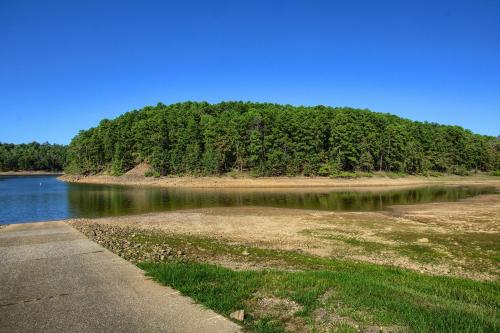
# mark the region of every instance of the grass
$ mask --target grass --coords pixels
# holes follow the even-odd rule
[[[444,256],[441,253],[432,248],[428,246],[417,244],[405,244],[397,247],[396,249],[400,254],[409,258],[417,262],[424,263],[434,263],[440,261],[438,260]]]
[[[322,234],[315,235],[319,238],[340,241],[346,244],[363,249],[363,251],[375,252],[377,253],[388,248],[387,245],[375,242],[369,241],[354,237],[337,234],[331,234],[326,233]],[[321,232],[321,230],[309,230],[301,232],[305,234],[310,234],[314,232]]]
[[[120,235],[133,243],[142,243],[141,249],[146,251],[158,245],[186,251],[186,256],[170,257],[158,262],[136,262],[147,274],[160,283],[171,286],[224,316],[243,308],[246,314],[243,326],[251,332],[282,332],[286,330],[318,332],[358,332],[364,329],[411,332],[500,332],[500,281],[477,281],[446,276],[434,276],[400,268],[346,260],[336,260],[293,251],[283,251],[231,244],[208,238],[170,234],[153,231],[140,231],[133,229],[124,229]],[[390,234],[391,238],[404,242],[395,246],[406,255],[420,261],[433,263],[438,253],[426,245],[413,243],[421,235],[408,232]],[[429,236],[430,242],[469,243],[479,244],[484,249],[495,249],[497,245],[493,236],[476,235],[474,239],[465,236],[439,239],[439,235]],[[384,245],[347,236],[331,235],[335,240],[376,253]],[[237,263],[257,263],[261,270],[233,269],[212,264],[222,258]],[[284,305],[268,308],[264,307],[262,300],[277,300],[296,305],[298,310],[292,313]]]
[[[126,238],[130,241],[147,245],[144,249],[148,249],[152,245],[167,245],[174,249],[174,252],[178,250],[185,250],[187,254],[187,258],[196,258],[199,260],[213,259],[223,257],[230,257],[240,262],[248,262],[265,264],[265,266],[286,268],[289,269],[320,269],[331,268],[334,263],[329,258],[311,256],[291,251],[284,251],[230,244],[212,239],[208,238],[193,236],[168,234],[160,232],[150,231],[140,231],[131,229],[128,233],[137,235],[132,239],[130,236]],[[248,255],[242,255],[244,251]]]
[[[365,255],[394,255],[408,259],[413,263],[425,265],[439,265],[443,267],[449,267],[450,271],[457,271],[457,269],[468,274],[479,276],[484,274],[494,276],[500,263],[498,234],[489,232],[471,232],[465,233],[460,231],[441,233],[431,232],[427,230],[416,230],[385,231],[380,225],[370,221],[366,222],[356,221],[358,226],[363,225],[366,230],[372,230],[376,236],[375,240],[363,239],[363,235],[354,235],[337,230],[333,232],[329,229],[312,229],[301,231],[301,233],[312,237],[344,243],[342,254]],[[420,242],[421,238],[427,241]]]
[[[332,329],[336,326],[345,326],[346,330],[354,329],[352,322],[361,327],[375,326],[398,327],[415,332],[498,332],[500,328],[498,313],[500,302],[500,288],[497,282],[483,282],[447,277],[430,276],[400,269],[361,263],[332,261],[331,269],[293,272],[275,270],[255,271],[236,271],[218,266],[204,263],[171,261],[163,263],[139,263],[140,267],[156,280],[177,289],[215,311],[227,316],[235,310],[244,309],[249,315],[245,320],[244,325],[253,332],[282,332],[290,321],[301,323],[307,330],[321,329],[321,323],[315,321],[315,310],[323,308],[335,314],[335,318],[350,318],[345,322],[334,322],[326,329]],[[294,301],[303,308],[291,319],[284,322],[279,315],[271,313],[264,317],[255,317],[251,314],[258,312],[252,300],[256,294],[277,297]],[[329,295],[326,300],[323,295]]]
[[[425,235],[433,247],[427,245],[411,244],[424,235],[422,233],[406,232],[392,232],[385,235],[390,239],[404,243],[398,247],[399,253],[419,262],[429,263],[433,262],[446,261],[452,257],[461,259],[461,265],[472,271],[495,271],[491,269],[500,265],[498,235],[493,233],[480,232],[472,233],[450,233],[442,234],[432,233]],[[449,255],[444,255],[443,252],[437,251],[432,247],[442,248]]]
[[[500,332],[499,310],[500,306],[500,286],[498,282],[483,282],[450,277],[432,276],[402,269],[385,266],[317,257],[301,253],[239,246],[204,238],[169,235],[152,233],[139,235],[134,239],[157,244],[168,242],[169,246],[201,250],[207,256],[227,255],[242,261],[280,263],[278,267],[292,268],[296,271],[279,269],[255,270],[234,270],[216,265],[189,260],[172,260],[158,263],[142,262],[137,265],[158,282],[172,287],[210,308],[226,316],[239,309],[244,309],[247,316],[243,324],[249,330],[255,332],[283,332],[290,325],[300,331],[356,332],[361,328],[379,326],[415,332]],[[268,311],[264,317],[259,310],[258,297],[271,297],[293,301],[302,309],[291,317],[279,311]],[[404,249],[411,255],[425,257],[427,247],[415,245],[419,247]],[[325,320],[317,318],[317,309],[325,309],[330,316]],[[342,240],[360,246],[368,246],[353,239]],[[247,256],[242,255],[243,250],[248,252]]]

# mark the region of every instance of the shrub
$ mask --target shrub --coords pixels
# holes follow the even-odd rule
[[[252,169],[251,171],[250,169],[249,176],[251,177],[255,177],[255,178],[263,176],[262,175],[262,171],[261,173],[260,169]]]
[[[427,172],[423,172],[422,175],[428,177],[438,177],[443,176],[443,173],[436,171],[425,171]]]
[[[123,160],[119,158],[117,158],[113,160],[111,167],[111,175],[114,176],[120,176],[124,174],[125,172]]]
[[[469,169],[468,171],[465,167],[462,166],[454,165],[450,167],[449,172],[456,175],[462,176],[466,176],[470,175]]]
[[[241,174],[238,171],[233,169],[234,170],[232,170],[227,173],[227,177],[228,176],[234,179],[237,178],[239,178],[237,177]]]
[[[341,171],[343,172],[338,172],[330,175],[331,178],[344,178],[348,179],[351,178],[355,178],[359,177],[357,173],[353,172],[345,171]]]
[[[145,178],[146,177],[160,177],[160,173],[157,171],[153,170],[149,170],[144,173]]]
[[[358,171],[357,173],[356,171],[357,177],[366,177],[370,178],[374,176],[375,175],[371,172],[364,172]]]

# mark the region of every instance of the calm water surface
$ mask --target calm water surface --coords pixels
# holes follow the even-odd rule
[[[57,180],[55,176],[0,176],[0,224],[54,220],[75,217],[95,217],[133,214],[191,208],[222,206],[261,206],[346,211],[356,211],[379,210],[391,205],[423,203],[441,201],[453,201],[481,194],[495,193],[495,187],[460,186],[456,187],[434,186],[383,191],[351,191],[343,189],[314,191],[281,190],[277,192],[253,190],[236,191],[196,190],[104,185],[70,184]]]

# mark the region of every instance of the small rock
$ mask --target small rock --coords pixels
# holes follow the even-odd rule
[[[429,242],[428,238],[423,238],[416,240],[420,243],[428,243]]]
[[[244,319],[245,313],[244,315],[244,310],[238,310],[230,314],[230,318],[240,321],[243,321]]]
[[[184,252],[182,250],[178,250],[177,253],[177,255],[184,255]]]
[[[250,253],[245,250],[241,253],[243,254],[241,255],[248,256]]]

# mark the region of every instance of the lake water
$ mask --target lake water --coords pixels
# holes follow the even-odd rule
[[[72,217],[96,217],[134,214],[192,208],[223,206],[262,206],[288,208],[298,208],[343,211],[356,211],[379,210],[391,205],[422,203],[444,201],[453,201],[481,194],[495,193],[495,187],[460,186],[456,187],[435,186],[379,191],[351,191],[343,189],[333,189],[310,190],[306,189],[302,191],[282,189],[278,191],[252,190],[212,190],[174,189],[105,185],[70,184],[57,180],[57,176],[0,176],[0,224],[31,222],[64,219]]]

